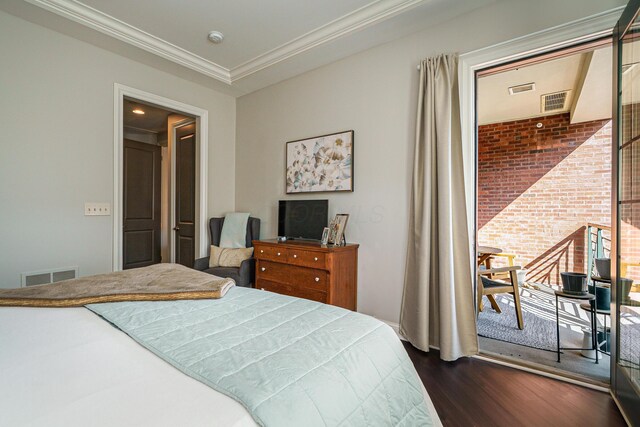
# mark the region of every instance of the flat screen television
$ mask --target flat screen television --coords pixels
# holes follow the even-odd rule
[[[306,239],[321,240],[322,236],[323,230],[328,224],[328,200],[279,200],[278,228],[278,235],[290,239]]]

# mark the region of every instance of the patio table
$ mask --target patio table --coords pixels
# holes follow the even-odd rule
[[[596,323],[596,314],[595,310],[590,310],[590,319],[592,335],[592,348],[575,348],[561,347],[560,342],[559,308],[559,298],[572,299],[586,301],[595,301],[595,295],[590,293],[582,294],[577,294],[560,291],[554,291],[555,295],[556,305],[555,303],[556,319],[557,345],[557,362],[561,362],[560,358],[561,350],[596,350],[595,353],[596,356],[595,363],[598,364],[597,338]]]
[[[490,261],[492,256],[503,252],[503,249],[487,246],[480,245],[477,247],[478,259],[477,265],[480,266],[485,263],[486,268],[489,269],[491,268]]]
[[[477,260],[477,264],[478,268],[484,264],[485,268],[491,269],[491,257],[498,254],[503,252],[503,250],[499,248],[487,246],[479,245],[478,244],[477,251],[478,256]],[[501,313],[501,310],[498,304],[493,295],[486,295],[492,307],[496,312]],[[482,284],[478,282],[479,292],[481,292],[481,288]],[[482,303],[480,303],[479,311],[483,311]]]
[[[607,316],[611,316],[611,311],[606,309],[596,308],[596,314],[599,314],[603,316],[603,330],[604,342],[597,341],[597,350],[606,355],[610,355],[610,352],[606,351],[607,345],[607,334],[610,333],[607,326]],[[580,308],[586,312],[590,313],[594,310],[594,305],[588,303],[580,304]],[[596,323],[596,332],[600,332],[599,331]],[[604,345],[605,350],[601,350],[603,345]]]

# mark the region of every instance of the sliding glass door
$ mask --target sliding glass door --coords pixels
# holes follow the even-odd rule
[[[614,64],[614,101],[613,105],[614,121],[614,189],[613,193],[614,223],[613,237],[616,256],[612,256],[613,277],[612,284],[612,314],[616,314],[613,320],[613,340],[611,372],[612,390],[632,425],[640,425],[640,153],[640,16],[640,0],[630,0],[614,30],[613,60]]]

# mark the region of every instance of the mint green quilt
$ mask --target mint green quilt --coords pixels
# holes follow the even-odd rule
[[[248,288],[234,287],[222,299],[91,304],[87,307],[119,328],[145,347],[181,371],[243,404],[259,425],[266,426],[428,426],[434,424],[426,405],[419,378],[400,341],[389,326],[371,317],[332,306]]]

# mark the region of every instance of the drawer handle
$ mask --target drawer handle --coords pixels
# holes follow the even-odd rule
[[[294,254],[293,257],[296,258],[297,258],[297,254]]]
[[[262,266],[261,271],[265,272],[263,271],[266,271],[266,269],[267,268],[263,267]]]
[[[319,276],[318,278],[317,276],[315,279],[316,282],[319,282],[320,280]]]
[[[277,256],[280,256],[282,254],[279,252],[278,251]]]
[[[314,257],[314,261],[318,261],[318,257]]]
[[[261,288],[262,291],[264,291],[264,288]]]
[[[260,253],[264,253],[264,250],[260,250]]]

